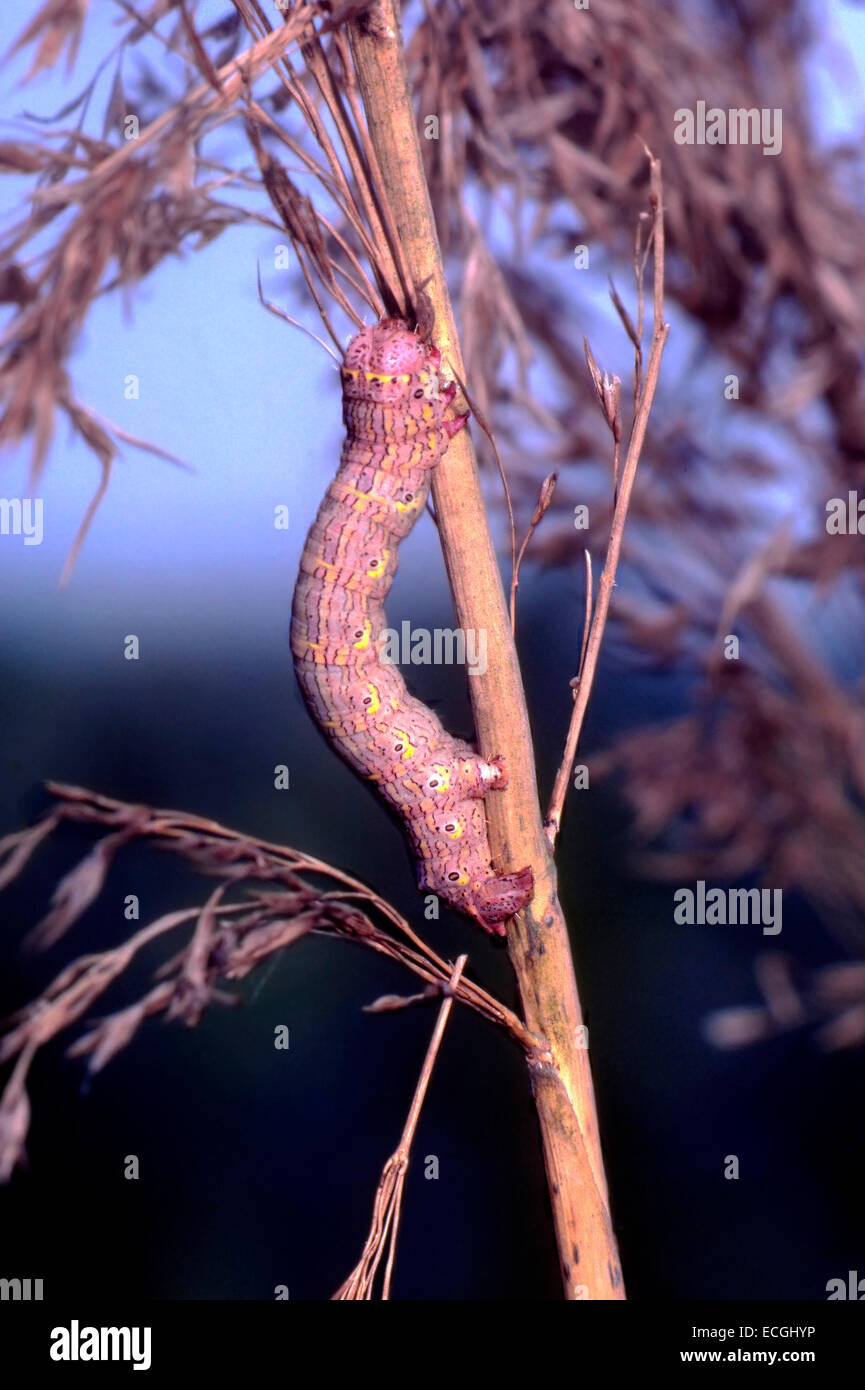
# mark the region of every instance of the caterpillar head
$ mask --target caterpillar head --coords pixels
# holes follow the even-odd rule
[[[532,896],[534,885],[533,873],[530,866],[518,871],[487,879],[475,887],[469,911],[474,915],[482,927],[493,935],[506,936],[504,922],[524,907]]]
[[[447,390],[440,376],[441,354],[437,347],[423,343],[400,319],[389,318],[361,330],[347,346],[342,371],[343,390],[347,401],[355,400],[374,401],[408,409],[411,414],[423,419],[423,406],[437,403],[441,409],[448,401],[441,396]]]

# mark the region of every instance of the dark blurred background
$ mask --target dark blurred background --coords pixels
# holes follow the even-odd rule
[[[321,1298],[335,1288],[360,1254],[380,1166],[397,1141],[435,1015],[431,1007],[369,1017],[360,1008],[383,993],[412,990],[402,971],[346,943],[308,938],[240,987],[241,1008],[210,1011],[196,1030],[153,1022],[93,1082],[54,1045],[34,1066],[29,1164],[2,1193],[4,1271],[43,1277],[47,1295],[80,1288],[101,1296],[268,1298],[280,1283],[296,1298]],[[828,1280],[856,1267],[865,1234],[860,1196],[862,1052],[821,1055],[807,1034],[787,1036],[743,1052],[719,1053],[703,1041],[701,1022],[709,1011],[754,996],[751,962],[766,943],[755,927],[672,927],[672,887],[636,880],[621,870],[629,841],[626,818],[613,789],[594,789],[569,801],[558,861],[587,1016],[613,1208],[632,1298],[821,1298]],[[459,919],[425,925],[399,830],[312,730],[295,690],[283,632],[292,575],[274,564],[269,602],[246,625],[232,624],[221,652],[188,622],[186,650],[149,656],[137,665],[97,657],[71,632],[22,653],[3,642],[2,722],[4,730],[2,827],[18,829],[43,809],[42,778],[57,778],[159,806],[177,806],[318,854],[379,887],[445,956],[469,949],[473,975],[513,1003],[506,956]],[[404,1298],[556,1298],[557,1274],[535,1121],[520,1056],[481,1019],[455,1010],[424,1110],[409,1180],[394,1294]],[[122,851],[102,895],[73,933],[44,958],[21,958],[19,938],[44,908],[52,885],[91,846],[93,833],[68,827],[47,842],[22,880],[3,895],[3,1012],[28,1000],[72,956],[113,945],[130,930],[121,910],[127,893],[139,894],[143,921],[203,899],[207,887],[171,857],[136,847]],[[577,609],[557,600],[558,584],[530,573],[522,588],[521,642],[543,786],[551,785],[564,727]],[[626,674],[605,661],[585,737],[592,747],[652,713],[675,713],[683,698],[675,680]],[[783,947],[819,966],[837,953],[807,905],[785,897]],[[469,715],[457,685],[438,671],[415,685],[456,731]],[[446,600],[402,586],[394,614],[431,627]],[[142,993],[166,945],[152,947],[109,998],[114,1008]],[[275,761],[291,766],[292,791],[268,790]],[[171,617],[154,613],[147,631],[156,650]],[[290,1027],[290,1051],[274,1050],[273,1029]],[[140,1180],[123,1179],[127,1154],[140,1157]],[[427,1154],[440,1159],[439,1180],[422,1177]],[[728,1154],[740,1158],[739,1181],[723,1178]]]

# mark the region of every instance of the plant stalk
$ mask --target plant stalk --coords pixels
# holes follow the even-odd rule
[[[479,749],[487,756],[506,756],[510,785],[486,799],[494,864],[500,872],[532,866],[535,882],[534,899],[510,926],[508,947],[528,1028],[545,1043],[527,1061],[540,1128],[565,1298],[621,1301],[625,1296],[604,1174],[589,1059],[566,924],[557,896],[555,867],[546,841],[538,798],[531,733],[503,588],[488,524],[469,432],[461,431],[434,474],[432,488],[441,541],[459,626],[487,633],[488,670],[469,681]],[[346,26],[368,127],[407,264],[416,287],[422,287],[435,309],[435,341],[442,351],[445,367],[465,377],[424,171],[402,49],[399,16],[392,0],[376,0]]]

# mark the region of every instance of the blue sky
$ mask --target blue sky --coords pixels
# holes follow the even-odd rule
[[[14,584],[22,610],[38,604],[43,619],[87,625],[107,605],[146,590],[159,607],[178,590],[186,603],[247,608],[261,586],[281,586],[286,605],[304,533],[335,462],[341,436],[338,383],[332,361],[310,340],[258,306],[255,271],[260,263],[268,296],[297,312],[287,299],[286,278],[273,269],[277,235],[265,228],[234,228],[202,251],[167,260],[137,290],[128,313],[119,295],[106,296],[93,307],[70,364],[78,398],[131,432],[171,451],[196,470],[191,473],[126,446],[67,590],[58,597],[56,587],[66,553],[100,476],[97,461],[70,433],[62,416],[40,493],[44,500],[44,544],[25,548],[19,538],[4,537],[0,550],[0,582],[7,593]],[[50,113],[79,88],[105,50],[110,30],[98,6],[69,84],[47,74],[21,91],[11,86],[27,63],[15,60],[3,73],[4,139],[21,127],[7,115],[23,109]],[[29,452],[3,460],[2,495],[15,496],[25,492]],[[0,46],[4,51],[21,25],[20,7],[13,29],[8,8],[0,17]],[[273,529],[276,505],[289,505],[293,524],[288,534]],[[125,400],[124,382],[133,372],[140,380],[139,400]]]
[[[267,295],[316,328],[314,309],[291,302],[286,276],[273,270],[277,234],[255,227],[230,230],[201,252],[166,261],[136,292],[128,314],[117,294],[101,300],[92,312],[70,363],[78,397],[131,432],[171,450],[195,468],[191,474],[129,447],[121,457],[67,591],[58,596],[56,586],[68,548],[98,481],[98,464],[86,448],[72,439],[62,418],[40,493],[45,507],[45,543],[25,548],[19,538],[3,537],[0,546],[0,584],[18,597],[3,619],[7,630],[30,626],[35,604],[44,623],[74,624],[84,641],[89,626],[122,617],[123,603],[148,596],[169,626],[180,594],[183,611],[195,606],[203,623],[234,613],[247,623],[259,602],[288,604],[301,543],[335,463],[341,439],[338,384],[332,363],[313,342],[258,306],[255,267],[261,265]],[[814,109],[827,138],[857,136],[865,123],[865,15],[856,7],[835,2],[820,10],[821,43],[810,73]],[[115,39],[114,6],[94,5],[73,75],[64,81],[64,67],[17,87],[33,51],[17,56],[0,72],[1,138],[15,138],[22,110],[50,114],[79,89]],[[432,527],[425,522],[405,553],[403,583],[412,573],[428,587],[435,540]],[[16,496],[26,491],[27,451],[3,461],[2,496]],[[0,50],[6,51],[34,4],[0,11]],[[7,211],[22,184],[13,178],[0,185],[0,210]],[[288,505],[293,522],[288,534],[273,529],[275,505]],[[132,372],[140,379],[140,399],[124,399],[124,380]],[[225,14],[223,4],[211,4],[202,13]]]

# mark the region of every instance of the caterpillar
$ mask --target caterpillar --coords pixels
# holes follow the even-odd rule
[[[505,936],[504,922],[527,903],[534,887],[531,867],[498,876],[492,868],[483,799],[490,790],[507,786],[504,758],[486,759],[446,732],[436,715],[410,694],[398,669],[381,661],[378,642],[385,626],[384,602],[397,568],[397,548],[425,507],[432,471],[469,415],[445,416],[457,389],[442,379],[440,350],[423,342],[401,319],[387,318],[358,332],[346,350],[341,370],[345,438],[338,471],[327,491],[304,546],[293,602],[290,637],[296,675],[309,712],[346,763],[369,781],[402,819],[417,865],[417,884],[475,919],[488,933]]]

